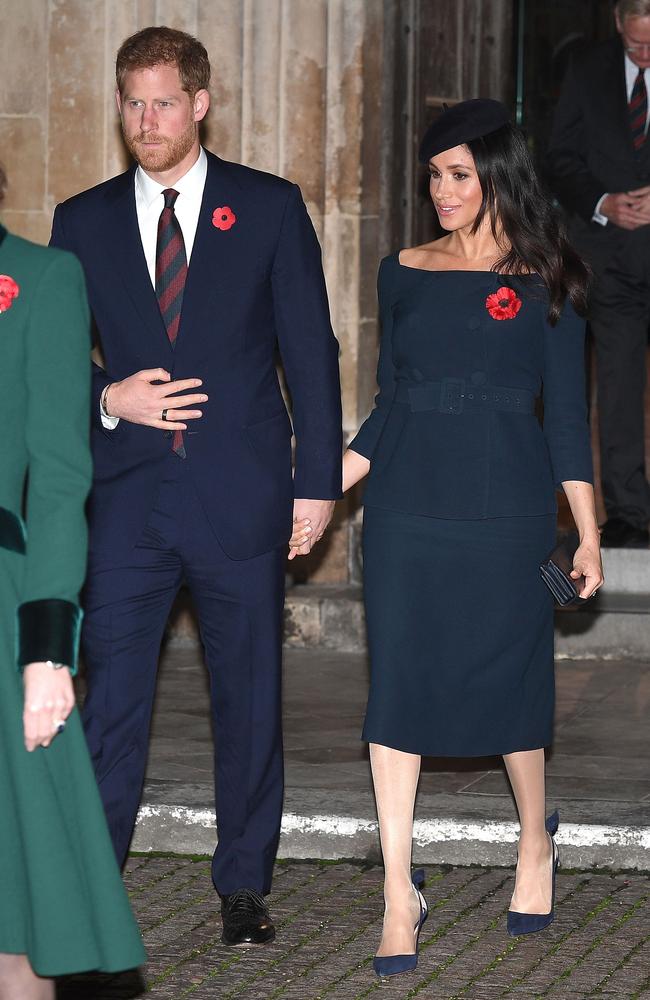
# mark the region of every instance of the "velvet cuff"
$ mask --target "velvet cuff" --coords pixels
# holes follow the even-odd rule
[[[64,664],[68,667],[73,675],[76,673],[82,610],[72,602],[60,599],[44,599],[24,603],[18,607],[17,648],[17,660],[20,670],[29,663],[47,661]]]
[[[0,507],[0,546],[8,550],[23,554],[25,553],[25,533],[23,523],[20,517],[5,507]]]

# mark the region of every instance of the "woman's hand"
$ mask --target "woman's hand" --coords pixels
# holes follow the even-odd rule
[[[35,662],[25,666],[23,673],[24,697],[23,725],[26,750],[32,751],[39,746],[48,747],[61,725],[65,722],[75,704],[75,698],[71,675],[66,667],[55,669],[47,662]]]
[[[591,597],[602,585],[604,581],[600,549],[600,537],[597,521],[593,485],[583,481],[563,481],[563,485],[580,538],[580,544],[575,553],[571,577],[575,580],[584,575],[585,582],[578,596],[584,599]]]
[[[312,532],[311,522],[309,518],[304,518],[300,520],[294,518],[292,535],[289,541],[289,559],[295,558],[296,550],[308,541]]]
[[[595,538],[588,540],[583,540],[576,551],[573,562],[573,569],[570,575],[575,580],[582,576],[585,581],[579,596],[584,599],[591,597],[602,585],[604,581],[599,539]]]

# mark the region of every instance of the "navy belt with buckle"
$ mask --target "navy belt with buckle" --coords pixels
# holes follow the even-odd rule
[[[467,384],[465,379],[446,378],[439,382],[422,382],[399,381],[396,390],[395,401],[408,403],[412,412],[436,411],[441,413],[458,414],[467,411],[480,411],[491,410],[531,414],[535,409],[535,396],[533,392],[524,389],[500,386]]]

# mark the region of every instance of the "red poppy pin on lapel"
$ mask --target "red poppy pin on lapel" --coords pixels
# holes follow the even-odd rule
[[[20,289],[14,279],[7,275],[0,275],[0,313],[8,311],[12,306],[14,299],[18,297]]]
[[[236,221],[236,217],[231,208],[227,206],[215,208],[212,218],[213,227],[214,225],[218,230],[226,231],[230,230]]]
[[[486,300],[485,305],[487,310],[492,318],[496,320],[507,320],[514,319],[522,306],[522,301],[516,294],[513,289],[506,286],[502,286],[496,292],[489,295]]]

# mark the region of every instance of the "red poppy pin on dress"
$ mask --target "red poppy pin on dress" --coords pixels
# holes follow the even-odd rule
[[[230,230],[236,221],[236,217],[231,208],[227,206],[215,208],[213,213],[212,220],[213,225],[218,229],[224,231]]]
[[[514,319],[522,306],[522,301],[516,294],[513,289],[506,286],[501,286],[496,292],[489,295],[486,300],[486,308],[492,318],[496,320],[505,320]]]
[[[8,311],[12,306],[14,299],[18,297],[20,289],[14,279],[7,275],[0,275],[0,313]]]

